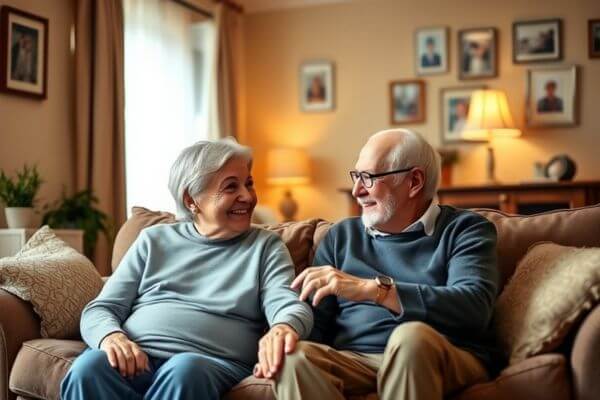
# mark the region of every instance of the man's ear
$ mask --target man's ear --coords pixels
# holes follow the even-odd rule
[[[416,198],[419,194],[423,192],[425,183],[425,177],[424,173],[421,169],[417,168],[412,171],[410,179],[409,191],[408,194],[409,198]]]

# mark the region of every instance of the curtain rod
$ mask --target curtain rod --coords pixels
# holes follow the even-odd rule
[[[193,11],[197,12],[208,18],[209,18],[213,19],[214,17],[213,13],[199,7],[184,0],[171,0],[174,2]]]

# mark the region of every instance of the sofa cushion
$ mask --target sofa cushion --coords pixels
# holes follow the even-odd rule
[[[514,274],[499,297],[496,304],[495,323],[496,333],[511,364],[521,361],[530,356],[548,352],[557,348],[574,324],[597,303],[600,297],[600,248],[578,248],[562,246],[551,243],[540,243],[533,246],[519,263]]]
[[[564,246],[587,247],[600,247],[600,203],[599,205],[565,210],[559,210],[527,216],[511,215],[496,210],[478,209],[474,210],[494,223],[498,232],[498,243],[497,247],[498,262],[503,285],[513,273],[518,261],[524,256],[527,250],[532,244],[542,241],[550,241]]]
[[[102,279],[93,265],[85,256],[79,253],[57,237],[47,225],[38,230],[15,256],[0,259],[0,287],[18,297],[31,303],[34,310],[41,320],[41,337],[70,338],[79,337],[79,324],[81,312],[86,304],[98,295],[103,285]]]
[[[478,400],[482,399],[491,400],[521,399],[534,400],[569,400],[571,396],[571,390],[569,382],[569,374],[566,359],[562,354],[546,354],[533,357],[504,369],[498,377],[493,381],[474,385],[451,397],[451,400]]]
[[[10,377],[10,390],[17,394],[28,397],[51,400],[60,400],[60,383],[70,367],[73,361],[87,346],[81,341],[69,340],[43,339],[36,339],[24,342],[15,360]]]

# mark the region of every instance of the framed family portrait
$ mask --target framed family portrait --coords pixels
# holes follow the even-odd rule
[[[562,21],[559,19],[551,19],[547,20],[525,21],[513,23],[513,63],[517,63],[539,62],[560,60],[562,57]]]
[[[399,80],[390,82],[390,117],[392,125],[396,125],[420,123],[425,121],[425,82],[422,80]]]
[[[592,58],[600,58],[600,19],[594,20],[588,20],[588,27],[589,57]]]
[[[497,76],[497,30],[494,28],[478,28],[459,31],[459,79],[480,79],[491,78]]]
[[[577,124],[578,71],[576,66],[565,67],[527,70],[527,94],[526,109],[527,122],[529,126],[538,127],[555,127],[572,126]]]
[[[472,95],[474,91],[479,90],[486,89],[486,85],[479,85],[477,86],[470,86],[443,88],[440,93],[441,105],[440,109],[441,117],[441,135],[442,143],[449,144],[465,142],[463,138],[462,133],[466,125]]]
[[[303,63],[300,67],[300,107],[302,111],[309,112],[330,111],[334,109],[334,66],[332,62],[328,61],[311,61]]]
[[[0,90],[4,92],[41,99],[46,98],[47,94],[48,23],[47,19],[7,6],[3,6],[0,11]]]
[[[416,53],[415,57],[416,63],[416,73],[419,75],[426,75],[443,73],[448,71],[448,28],[442,27],[435,27],[433,28],[426,28],[418,29],[415,34],[415,45]]]

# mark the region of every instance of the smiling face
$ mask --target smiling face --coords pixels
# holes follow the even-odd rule
[[[199,232],[210,239],[224,239],[234,237],[248,230],[250,226],[252,213],[257,203],[257,198],[251,174],[251,166],[248,160],[240,156],[229,160],[212,178],[207,188],[193,199],[193,204],[191,197],[187,196],[186,202],[191,210],[196,209],[194,221]]]
[[[408,196],[407,192],[406,177],[410,172],[394,175],[390,175],[375,179],[371,188],[366,188],[359,179],[354,185],[352,193],[362,208],[362,219],[365,226],[385,230],[387,224],[394,219],[398,211],[405,202]],[[355,167],[356,171],[363,171],[375,174],[389,170],[384,161],[385,157],[395,143],[392,136],[372,137],[361,151]],[[401,176],[401,183],[395,183],[397,175]]]

